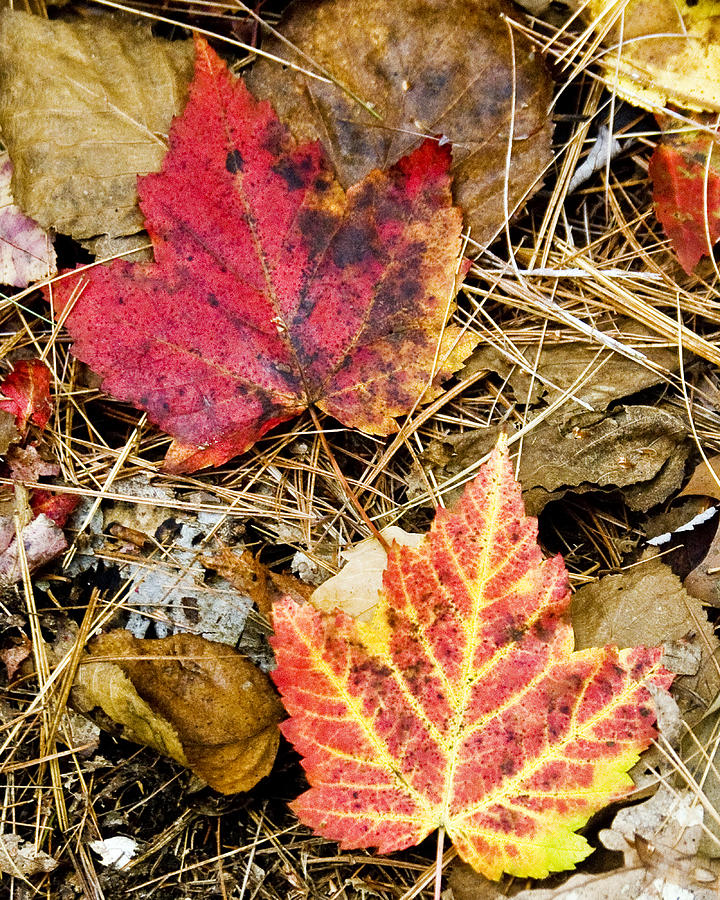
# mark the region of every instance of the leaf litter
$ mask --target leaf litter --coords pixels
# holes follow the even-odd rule
[[[596,70],[590,36],[577,21],[565,26],[552,11],[530,20],[515,10],[504,30],[544,48],[558,72],[567,63],[558,94],[552,168],[542,193],[498,241],[479,255],[459,297],[453,323],[476,334],[505,358],[522,359],[529,381],[513,384],[489,367],[460,372],[428,406],[399,421],[401,433],[386,441],[342,428],[321,415],[325,439],[369,516],[381,527],[395,523],[417,533],[427,530],[429,508],[474,474],[502,427],[522,456],[553,406],[567,418],[585,411],[558,381],[563,348],[581,343],[606,366],[631,360],[640,374],[657,346],[669,352],[655,382],[637,376],[638,397],[632,397],[633,367],[626,369],[630,392],[612,393],[613,374],[606,382],[610,416],[616,403],[654,407],[662,398],[663,410],[694,426],[708,455],[719,452],[718,406],[716,276],[711,258],[701,259],[693,276],[681,272],[654,217],[645,170],[658,130],[654,122],[637,119],[631,129],[639,134],[622,154],[566,199],[572,173],[589,148],[588,128],[606,122],[610,103],[583,72]],[[2,709],[8,765],[22,765],[12,770],[16,832],[35,843],[38,802],[62,823],[83,778],[92,773],[91,795],[101,836],[132,832],[140,839],[141,855],[122,873],[100,872],[82,854],[61,873],[65,885],[82,878],[107,896],[135,885],[140,896],[160,888],[170,896],[182,896],[201,879],[261,897],[296,895],[420,896],[431,878],[433,848],[402,851],[386,861],[360,851],[339,854],[334,846],[298,830],[284,803],[302,791],[295,761],[282,749],[272,775],[232,812],[206,789],[188,803],[193,784],[181,769],[125,742],[101,738],[98,750],[84,751],[85,739],[53,744],[53,717],[31,718],[38,709],[61,710],[67,681],[53,700],[42,670],[43,646],[32,643],[38,695],[14,688]],[[138,472],[171,489],[161,503],[176,514],[216,513],[228,532],[282,575],[300,552],[321,577],[333,575],[342,561],[341,553],[367,536],[367,529],[338,481],[315,425],[300,418],[267,435],[232,465],[188,478],[158,473],[168,441],[131,409],[107,400],[88,371],[68,354],[62,334],[47,322],[48,310],[22,290],[3,309],[6,356],[18,348],[35,357],[40,346],[51,369],[58,416],[40,436],[31,424],[31,436],[61,468],[60,479],[88,498],[68,535],[74,557],[97,541],[83,522],[95,502],[104,510],[120,500],[138,509],[152,507],[153,499],[124,494],[123,482]],[[662,511],[672,512],[676,489],[646,514],[623,503],[621,488],[610,495],[570,492],[540,513],[540,537],[546,551],[563,550],[574,586],[590,583],[638,559],[646,525]],[[9,640],[30,631],[33,609],[45,620],[57,603],[69,607],[87,636],[95,628],[124,626],[131,608],[104,566],[70,577],[71,566],[46,568],[35,580],[33,597],[4,595]],[[462,469],[451,474],[415,464],[432,443],[473,433],[487,437]],[[713,731],[700,738],[698,779],[680,784],[701,798]],[[222,35],[231,23],[242,23],[244,37],[252,32],[251,19],[234,12],[210,23]],[[691,635],[673,642],[675,656],[698,662]],[[70,752],[45,765],[31,762],[53,745]],[[693,873],[709,868],[703,854],[682,864]],[[606,397],[579,396],[605,414]],[[63,843],[41,844],[58,859],[64,857]],[[114,538],[127,554],[138,549],[127,536]],[[559,363],[549,369],[542,355],[553,346]],[[668,882],[695,891],[695,873],[690,880]],[[185,21],[183,9],[167,9],[167,17]],[[660,878],[656,863],[644,858],[652,879]],[[99,833],[88,823],[83,839],[95,840]],[[272,26],[282,31],[283,23],[261,10]],[[698,461],[690,439],[690,467]],[[628,869],[614,873],[620,886]]]

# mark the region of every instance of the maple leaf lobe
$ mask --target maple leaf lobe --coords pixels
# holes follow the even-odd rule
[[[70,278],[56,287],[57,307],[76,302],[65,323],[74,341],[73,352],[101,374],[106,391],[147,410],[151,419],[176,438],[164,463],[167,470],[186,471],[220,463],[249,448],[262,434],[313,404],[349,426],[384,435],[397,429],[395,418],[437,394],[440,382],[459,368],[476,341],[448,324],[460,259],[461,214],[450,197],[450,148],[430,140],[385,172],[375,171],[345,193],[337,181],[319,142],[298,147],[267,102],[257,101],[202,39],[198,39],[195,77],[184,113],[174,121],[161,171],[139,179],[138,193],[156,258],[152,264],[115,263],[84,273],[89,282],[76,300]]]
[[[654,735],[654,710],[647,685],[668,686],[672,677],[660,666],[661,649],[637,648],[623,652],[611,647],[574,653],[567,574],[560,556],[544,560],[537,544],[537,520],[524,516],[521,497],[506,454],[497,450],[453,511],[439,510],[429,534],[418,548],[391,546],[375,620],[363,625],[339,611],[329,615],[287,599],[274,606],[275,650],[279,665],[273,676],[290,716],[281,729],[302,755],[311,788],[291,805],[302,821],[345,848],[373,846],[386,853],[416,844],[443,826],[463,858],[492,879],[505,872],[537,878],[573,866],[592,850],[576,832],[596,810],[627,792],[631,784],[627,771]]]

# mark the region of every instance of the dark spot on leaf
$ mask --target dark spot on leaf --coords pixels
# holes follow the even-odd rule
[[[273,172],[282,177],[290,191],[300,190],[306,187],[308,183],[308,179],[311,173],[312,162],[307,156],[299,159],[291,157],[282,157],[277,164],[272,167]]]
[[[641,717],[645,718],[649,717],[654,714],[646,707],[641,707],[639,712]]]
[[[227,171],[233,174],[243,171],[244,167],[244,160],[239,150],[234,149],[228,153],[226,158],[225,165]]]
[[[273,156],[280,156],[285,149],[288,139],[287,129],[277,120],[273,120],[268,123],[261,147]]]
[[[214,294],[210,293],[207,298],[207,302],[211,307],[216,308],[219,306],[219,302],[217,298]]]
[[[312,260],[324,251],[337,225],[337,217],[325,210],[311,209],[303,209],[298,215],[298,224],[304,239],[307,252]]]
[[[335,265],[340,269],[362,262],[373,253],[373,240],[375,236],[375,230],[368,224],[353,225],[349,224],[340,229],[333,240],[331,247],[332,258]]]

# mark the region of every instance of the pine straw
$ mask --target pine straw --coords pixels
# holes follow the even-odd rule
[[[2,704],[3,830],[34,842],[62,862],[57,874],[28,882],[20,877],[9,880],[12,897],[86,897],[223,898],[406,898],[429,895],[434,843],[389,858],[340,851],[300,827],[285,805],[303,786],[295,756],[284,747],[272,776],[248,795],[224,799],[197,785],[187,772],[147,751],[103,735],[98,752],[86,757],[70,734],[65,705],[77,654],[85,637],[131,604],[122,593],[84,591],[80,608],[68,609],[66,577],[59,566],[36,595],[27,572],[20,592],[6,591],[0,608],[5,615],[23,615],[31,625],[36,675],[15,681]],[[720,451],[720,417],[717,413],[720,312],[718,269],[709,261],[691,278],[681,271],[654,216],[646,176],[648,158],[657,136],[651,121],[640,114],[623,131],[628,148],[612,165],[567,196],[570,179],[592,145],[597,126],[616,108],[598,80],[598,42],[577,20],[566,30],[518,15],[513,28],[528,35],[556,61],[558,145],[545,190],[476,261],[461,295],[457,320],[540,380],[535,364],[542,345],[584,340],[634,359],[653,343],[687,353],[682,378],[664,370],[661,395],[692,421],[699,447],[706,453]],[[186,477],[164,475],[159,467],[169,440],[136,411],[103,397],[85,368],[68,353],[68,340],[34,290],[3,299],[1,305],[0,358],[39,354],[55,375],[56,413],[44,436],[70,490],[101,503],[143,502],[122,492],[125,478],[143,472],[175,492],[177,511],[215,512],[244,526],[252,549],[265,552],[281,569],[298,549],[328,575],[337,570],[338,550],[366,536],[367,528],[339,484],[309,415],[273,432],[248,453],[223,468]],[[416,531],[427,527],[433,505],[477,471],[481,459],[458,478],[439,480],[426,472],[423,486],[410,497],[407,478],[433,439],[505,425],[515,436],[533,432],[526,409],[495,374],[481,371],[465,377],[461,371],[442,397],[406,418],[397,436],[386,440],[357,434],[325,418],[325,435],[351,487],[378,529],[396,522]],[[623,542],[641,537],[638,521],[620,502],[611,508],[586,497],[566,504],[573,531],[558,532],[575,583],[623,566]],[[76,647],[60,666],[52,668],[40,639],[47,615],[61,606],[82,624]],[[141,842],[141,853],[122,874],[101,868],[87,849],[87,841],[117,833],[131,834]],[[183,22],[187,6],[215,18],[231,5],[176,2],[164,18]],[[619,313],[630,317],[651,331],[650,338],[614,328]],[[202,505],[185,498],[198,489],[205,493]],[[69,556],[84,541],[77,532]],[[109,543],[105,562],[117,561]]]

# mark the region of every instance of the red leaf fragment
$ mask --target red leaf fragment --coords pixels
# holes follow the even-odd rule
[[[74,342],[73,352],[103,376],[106,391],[149,412],[151,419],[176,438],[164,463],[168,471],[189,471],[221,463],[244,451],[270,429],[314,404],[349,426],[384,435],[398,429],[393,418],[438,394],[440,382],[459,368],[476,341],[446,322],[452,310],[461,250],[461,212],[452,205],[450,190],[450,148],[431,140],[384,172],[375,170],[346,193],[340,188],[319,142],[298,147],[267,102],[258,102],[201,38],[197,40],[196,70],[185,112],[174,122],[162,171],[139,180],[140,203],[154,247],[154,264],[114,263],[82,275],[90,280],[76,299],[78,283],[66,278],[55,287],[58,308],[76,302],[66,324]]]
[[[50,398],[51,373],[45,363],[38,359],[16,361],[13,371],[9,373],[0,386],[4,399],[0,399],[0,409],[15,415],[16,426],[20,432],[24,432],[29,421],[43,429],[47,424],[52,413],[52,406]]]
[[[69,517],[75,509],[80,501],[80,495],[68,493],[57,493],[42,489],[37,489],[32,492],[30,499],[30,507],[35,517],[43,514],[58,526],[63,527]]]
[[[690,275],[702,256],[711,254],[713,246],[720,236],[720,169],[712,138],[698,135],[674,139],[658,144],[650,160],[648,172],[653,184],[653,194],[656,214],[671,242],[683,269]]]
[[[311,788],[291,805],[303,823],[347,848],[376,846],[383,854],[416,844],[443,826],[463,859],[494,880],[504,872],[537,878],[572,866],[592,851],[585,839],[574,832],[595,812],[633,786],[627,772],[655,734],[655,713],[648,687],[668,688],[673,676],[660,665],[661,649],[611,647],[574,652],[567,575],[561,556],[543,560],[537,541],[537,519],[525,517],[519,488],[506,453],[497,449],[452,513],[440,508],[426,540],[416,549],[392,544],[375,619],[362,625],[338,610],[328,615],[287,598],[274,606],[275,649],[279,668],[272,674],[291,718],[280,727],[301,754]]]

